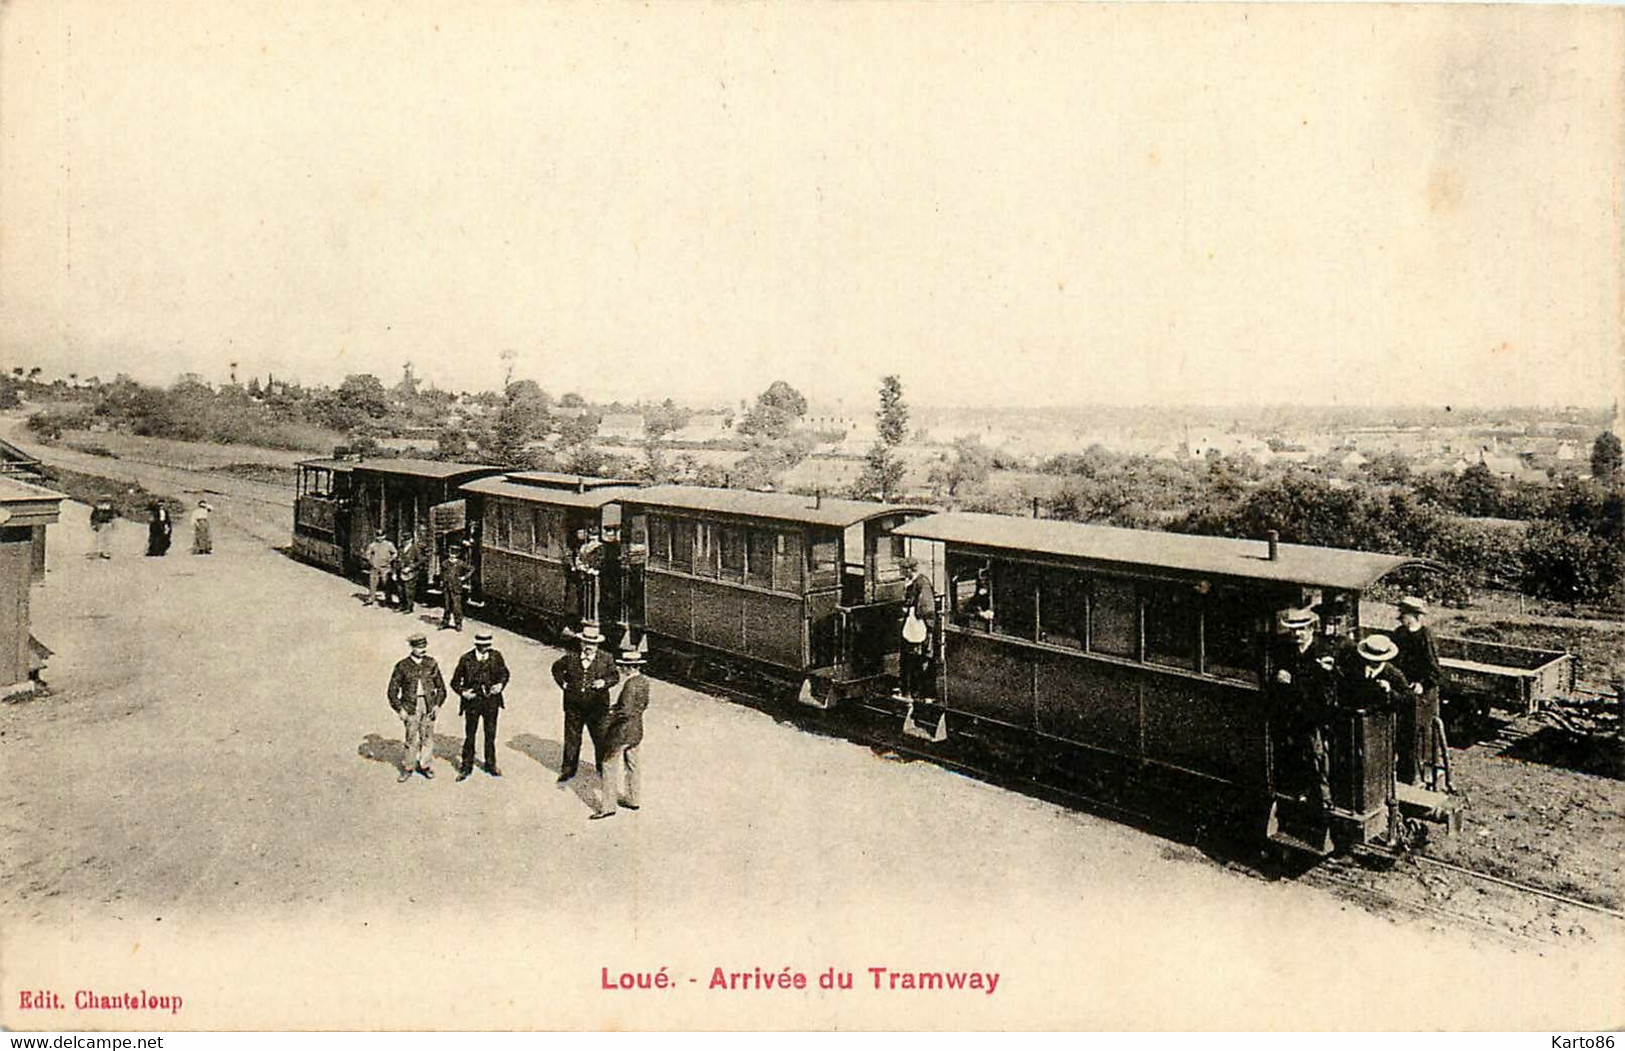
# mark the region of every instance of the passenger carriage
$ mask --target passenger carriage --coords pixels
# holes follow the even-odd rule
[[[632,481],[523,470],[479,479],[462,486],[471,520],[479,523],[480,540],[476,554],[476,587],[480,598],[504,614],[524,618],[554,638],[579,625],[583,619],[598,621],[616,642],[627,624],[626,597],[623,586],[620,499],[634,491]],[[597,551],[586,559],[596,570],[595,575],[580,572],[583,533]]]
[[[1064,787],[1090,783],[1105,768],[1118,778],[1152,772],[1169,775],[1206,804],[1240,807],[1289,843],[1292,830],[1275,831],[1278,801],[1290,816],[1297,799],[1277,785],[1267,688],[1278,611],[1314,606],[1326,635],[1351,642],[1357,638],[1360,595],[1383,576],[1416,560],[1384,554],[968,513],[944,513],[909,522],[894,532],[933,565],[941,594],[936,644],[940,717],[920,748],[1005,765],[1036,780]],[[1392,717],[1363,712],[1341,717],[1330,733],[1335,831],[1344,842],[1366,842],[1387,832],[1394,798]],[[901,716],[900,703],[881,700],[877,706]]]
[[[627,540],[623,553],[632,587],[641,589],[641,604],[628,604],[634,630],[648,635],[650,652],[667,659],[677,655],[685,670],[720,668],[731,674],[742,670],[770,684],[789,685],[801,701],[821,708],[897,675],[902,593],[906,583],[899,561],[903,547],[893,530],[924,510],[901,506],[814,496],[660,485],[625,495],[622,510]]]
[[[291,553],[297,558],[348,576],[356,570],[350,554],[350,518],[353,462],[336,459],[313,459],[298,463]]]

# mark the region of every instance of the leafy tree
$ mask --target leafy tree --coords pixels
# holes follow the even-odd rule
[[[463,430],[456,427],[447,427],[442,430],[437,437],[437,453],[440,458],[447,460],[461,460],[469,454],[469,435]]]
[[[880,405],[876,413],[877,439],[866,454],[864,468],[854,486],[854,491],[860,498],[878,495],[879,500],[888,501],[902,486],[906,473],[906,466],[896,450],[907,436],[908,410],[904,402],[901,381],[896,375],[887,375],[883,380],[879,391]]]
[[[370,374],[350,374],[335,392],[340,406],[367,419],[376,420],[384,418],[389,413],[389,402],[384,386],[378,378]]]
[[[1622,455],[1622,444],[1619,438],[1610,431],[1603,431],[1594,440],[1591,454],[1592,476],[1596,479],[1605,481],[1611,479],[1620,469],[1625,455]]]
[[[953,442],[950,459],[933,468],[929,480],[951,501],[957,499],[966,487],[979,485],[986,480],[993,466],[993,453],[976,436],[962,436]]]
[[[1455,507],[1459,513],[1474,517],[1489,517],[1501,515],[1503,507],[1503,488],[1501,482],[1486,465],[1481,462],[1467,468],[1457,480],[1455,488]]]
[[[601,420],[599,416],[593,413],[584,413],[578,416],[568,417],[560,421],[558,428],[561,439],[566,446],[584,447],[593,440],[597,435]]]
[[[577,408],[583,407],[587,404],[585,400],[579,393],[573,392],[567,392],[560,397],[559,402],[560,407]]]
[[[782,438],[792,430],[806,413],[807,405],[805,398],[785,381],[776,380],[757,397],[755,405],[750,409],[738,426],[739,433],[773,439]]]
[[[688,424],[693,415],[691,410],[676,405],[671,399],[667,398],[660,404],[647,406],[642,409],[645,420],[645,434],[652,439],[657,439],[669,433],[680,430]]]

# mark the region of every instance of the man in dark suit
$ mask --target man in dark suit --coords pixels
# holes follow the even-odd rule
[[[451,680],[451,689],[461,697],[460,712],[465,718],[465,736],[457,781],[465,780],[472,772],[476,733],[483,720],[485,769],[490,776],[501,777],[494,754],[499,710],[504,707],[504,690],[510,676],[502,654],[494,649],[492,635],[487,630],[475,634],[475,648],[462,656]]]
[[[617,666],[624,670],[625,678],[615,705],[609,712],[604,743],[608,756],[603,765],[600,806],[591,817],[596,820],[613,816],[620,805],[636,811],[640,806],[640,769],[639,750],[643,737],[643,715],[649,705],[649,681],[641,672],[645,657],[638,648],[628,646],[616,659]]]
[[[1435,741],[1435,723],[1440,713],[1439,688],[1443,673],[1433,635],[1424,622],[1427,612],[1425,600],[1415,596],[1406,596],[1399,601],[1401,626],[1391,639],[1399,649],[1394,664],[1410,684],[1411,697],[1398,713],[1396,725],[1396,744],[1398,752],[1398,779],[1411,784],[1424,783],[1430,779]]]
[[[898,564],[910,578],[905,590],[902,604],[905,615],[901,630],[903,636],[900,649],[900,674],[902,694],[912,700],[919,700],[932,692],[929,672],[932,656],[931,637],[936,615],[936,596],[929,576],[919,568],[917,559],[905,555]]]
[[[1302,791],[1326,814],[1331,806],[1329,763],[1325,727],[1332,714],[1336,696],[1335,653],[1328,641],[1317,633],[1318,616],[1310,609],[1289,609],[1280,614],[1279,621],[1288,636],[1272,650],[1270,696],[1284,763],[1293,791]]]
[[[594,744],[596,761],[601,773],[605,753],[604,738],[605,724],[611,704],[609,689],[619,682],[619,674],[613,660],[599,649],[604,640],[596,624],[588,623],[578,635],[579,653],[563,655],[552,667],[553,676],[563,692],[564,727],[563,754],[558,782],[562,784],[574,776],[578,768],[582,728],[587,727]]]
[[[463,610],[465,593],[469,586],[472,569],[462,558],[463,552],[459,546],[453,545],[442,565],[443,613],[440,628],[454,627],[460,633],[463,625]]]
[[[421,631],[409,635],[410,654],[395,665],[387,690],[389,705],[402,719],[404,727],[404,756],[398,781],[406,782],[415,771],[432,780],[433,729],[438,710],[446,695],[446,686],[438,665],[427,653],[427,638]]]

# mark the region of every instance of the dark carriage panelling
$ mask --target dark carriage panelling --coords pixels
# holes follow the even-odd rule
[[[1131,757],[1140,756],[1139,670],[1077,656],[1046,652],[1041,654],[1037,671],[1037,728],[1040,733]]]
[[[803,605],[798,597],[747,591],[744,595],[744,621],[746,649],[756,659],[781,666],[801,670],[806,666]]]
[[[1181,677],[1146,674],[1142,682],[1145,717],[1145,758],[1233,782],[1263,781],[1265,765],[1264,729],[1259,695],[1246,690]]]
[[[513,605],[550,612],[563,612],[565,608],[565,573],[562,565],[541,559],[519,555],[488,547],[482,551],[481,575],[484,592],[488,598]]]
[[[694,615],[694,641],[702,645],[727,652],[749,655],[745,642],[744,613],[744,597],[746,592],[708,581],[690,581],[693,591]]]
[[[651,570],[645,574],[645,626],[648,631],[678,640],[691,640],[693,631],[691,582],[688,578],[669,575]]]
[[[645,627],[655,634],[799,671],[806,668],[803,609],[800,597],[774,594],[659,572],[645,574]]]
[[[1033,653],[989,636],[971,633],[953,632],[948,636],[948,692],[945,703],[950,710],[1029,729],[1033,727]]]
[[[303,560],[342,572],[344,565],[344,553],[337,544],[305,535],[296,534],[293,538],[293,549],[296,556]]]

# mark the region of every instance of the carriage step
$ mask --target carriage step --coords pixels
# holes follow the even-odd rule
[[[1447,834],[1455,834],[1460,831],[1462,802],[1459,796],[1433,791],[1418,785],[1395,782],[1395,797],[1403,816],[1445,825]]]
[[[1287,821],[1282,822],[1280,805],[1276,803],[1271,806],[1266,832],[1267,838],[1272,842],[1297,852],[1323,857],[1331,855],[1335,848],[1329,827],[1316,819],[1299,817],[1295,819],[1289,813]]]

